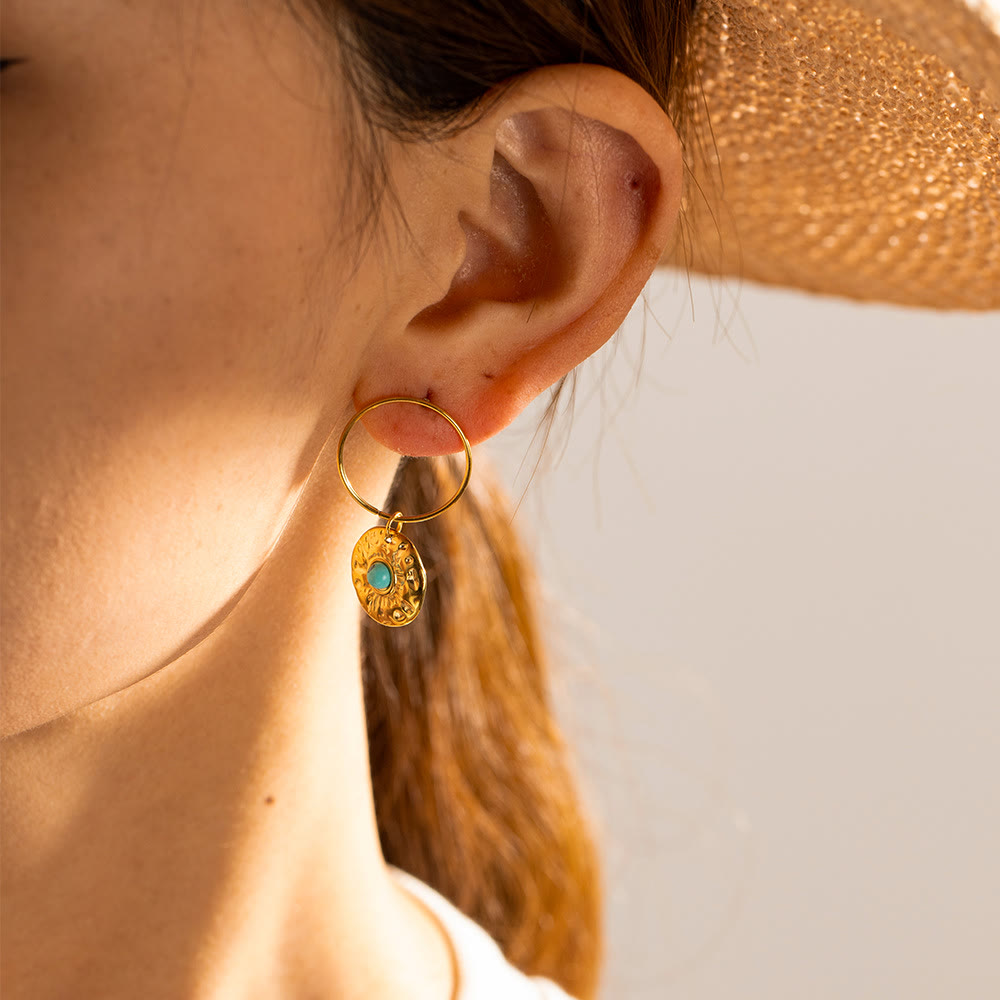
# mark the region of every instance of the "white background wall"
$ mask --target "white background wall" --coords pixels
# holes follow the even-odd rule
[[[552,633],[560,648],[559,699],[604,836],[609,890],[606,998],[711,1000],[997,1000],[1000,981],[1000,314],[939,314],[849,303],[728,283],[667,274],[651,283],[644,359],[640,309],[614,347],[587,362],[581,381],[565,453],[554,440],[545,449],[555,467],[532,478],[515,522],[535,542],[552,605]],[[536,407],[490,449],[515,497],[529,484],[532,456],[518,472],[542,412]]]

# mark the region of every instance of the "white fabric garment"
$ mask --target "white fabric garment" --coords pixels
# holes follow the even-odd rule
[[[451,942],[455,957],[458,980],[455,1000],[572,1000],[560,987],[548,979],[526,976],[507,962],[500,949],[487,932],[428,885],[401,870],[389,867],[392,873],[403,887],[427,907],[438,920]]]

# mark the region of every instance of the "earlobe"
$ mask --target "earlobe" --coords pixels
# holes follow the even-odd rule
[[[465,232],[466,253],[445,294],[416,310],[393,346],[393,363],[359,385],[356,403],[394,394],[428,397],[452,414],[475,444],[505,427],[531,400],[599,348],[621,324],[663,252],[674,226],[679,208],[681,167],[679,142],[666,114],[644,90],[622,75],[602,67],[577,66],[538,71],[545,86],[526,88],[530,98],[513,96],[467,137],[471,148],[489,138],[477,155],[488,158],[489,190],[472,175],[467,189],[438,192]],[[376,419],[365,425],[382,443],[402,453],[424,455],[454,451],[454,436],[429,418],[403,426]]]

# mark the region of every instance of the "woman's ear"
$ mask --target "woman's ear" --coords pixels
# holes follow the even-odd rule
[[[511,87],[474,126],[445,141],[439,172],[422,156],[409,156],[401,180],[404,212],[415,206],[408,224],[420,246],[424,273],[433,276],[425,261],[452,260],[450,271],[415,297],[407,322],[380,342],[378,361],[366,366],[354,395],[357,406],[391,395],[422,396],[451,413],[474,444],[500,431],[535,397],[599,348],[619,327],[663,253],[675,227],[680,202],[681,150],[673,125],[655,100],[639,85],[615,71],[591,65],[548,67],[527,75]],[[387,407],[365,417],[366,429],[385,445],[403,454],[426,455],[455,452],[458,440],[444,422],[425,411],[399,413]],[[464,237],[464,251],[456,255],[456,226]]]

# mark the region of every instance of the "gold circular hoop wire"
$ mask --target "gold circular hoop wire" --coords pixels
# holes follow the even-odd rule
[[[347,424],[340,439],[337,458],[339,474],[345,486],[351,495],[363,508],[380,517],[399,524],[424,522],[441,514],[457,502],[464,493],[470,481],[472,468],[471,446],[460,426],[450,415],[434,404],[424,399],[405,397],[392,397],[373,402],[356,413]],[[343,454],[347,438],[356,423],[367,413],[381,406],[396,403],[411,403],[432,411],[444,418],[456,431],[460,438],[465,452],[466,468],[464,477],[455,495],[438,508],[430,512],[416,516],[404,516],[400,512],[386,513],[365,500],[359,495],[350,482],[344,467]]]

